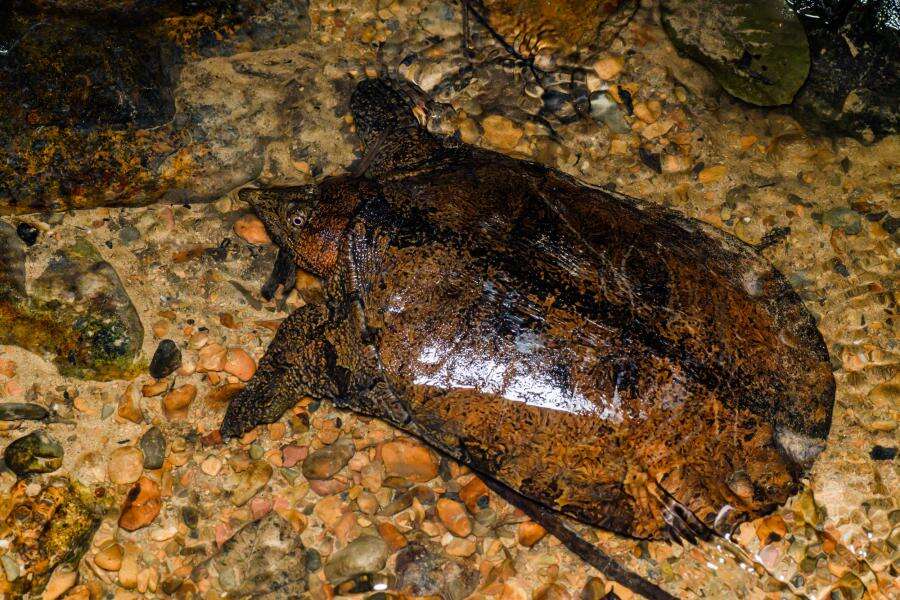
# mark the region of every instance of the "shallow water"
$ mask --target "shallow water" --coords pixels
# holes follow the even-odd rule
[[[900,475],[896,462],[900,351],[897,344],[897,173],[900,143],[895,135],[867,145],[850,138],[825,138],[808,133],[785,113],[751,108],[724,95],[700,66],[678,57],[659,25],[654,4],[646,3],[606,51],[578,56],[586,88],[610,94],[596,104],[593,118],[579,114],[561,95],[571,90],[562,75],[545,75],[541,92],[532,72],[516,63],[484,30],[473,23],[470,59],[461,50],[462,19],[458,5],[443,2],[331,3],[312,1],[309,8],[309,33],[287,45],[194,60],[180,72],[174,91],[177,110],[194,114],[209,138],[184,148],[182,159],[196,168],[180,170],[177,157],[168,157],[169,198],[193,201],[1,218],[14,226],[23,220],[41,229],[39,242],[27,251],[26,275],[30,286],[57,251],[85,236],[116,272],[144,326],[142,355],[147,363],[163,337],[177,342],[184,364],[168,383],[197,386],[197,396],[186,408],[164,411],[167,383],[155,390],[146,371],[130,381],[95,382],[63,377],[52,361],[12,345],[0,346],[0,398],[56,407],[61,418],[43,427],[64,445],[62,473],[103,489],[111,504],[79,568],[75,591],[92,597],[178,594],[214,597],[245,585],[261,561],[284,566],[314,598],[325,598],[333,590],[307,550],[308,576],[293,557],[224,542],[272,510],[324,561],[362,533],[397,541],[388,527],[431,548],[448,597],[577,598],[590,577],[601,577],[597,590],[614,587],[549,536],[528,547],[516,540],[525,518],[496,497],[467,515],[473,530],[466,538],[451,534],[436,513],[434,494],[422,490],[394,515],[382,511],[400,497],[384,470],[383,443],[399,435],[386,425],[304,400],[282,421],[223,446],[205,446],[199,438],[217,427],[225,406],[214,391],[239,382],[240,368],[200,370],[210,344],[243,349],[257,361],[273,334],[273,323],[304,302],[298,292],[266,302],[259,293],[276,255],[272,244],[252,244],[234,233],[249,211],[230,189],[251,179],[274,184],[304,183],[345,170],[361,153],[345,108],[353,80],[380,72],[413,81],[438,102],[420,111],[432,130],[562,169],[576,177],[674,208],[755,243],[777,227],[790,227],[787,238],[764,253],[787,276],[817,319],[831,354],[838,386],[832,431],[803,492],[769,517],[743,525],[732,542],[689,547],[638,542],[582,527],[583,534],[627,565],[681,598],[899,597]],[[150,525],[129,533],[116,524],[130,482],[113,484],[107,462],[113,449],[136,444],[152,423],[162,431],[169,447],[165,465],[143,475],[160,482],[163,509]],[[356,452],[346,466],[314,489],[287,460],[332,443],[340,435],[353,440]],[[236,507],[233,491],[247,482],[251,461],[269,462],[275,472],[249,502]],[[424,486],[436,493],[458,492],[472,477],[446,460]],[[117,571],[98,567],[97,553],[115,539],[126,555]],[[39,427],[33,421],[0,422],[0,445]],[[143,412],[139,424],[122,417],[118,408],[130,385]],[[621,58],[621,71],[609,80],[597,79],[594,63]],[[397,587],[397,554],[393,552],[381,572],[388,588]],[[0,472],[0,491],[7,496],[17,477],[7,469]],[[645,121],[628,114],[620,92],[625,88]],[[434,456],[414,459],[427,471]]]

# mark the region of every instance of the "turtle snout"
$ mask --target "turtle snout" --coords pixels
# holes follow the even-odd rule
[[[781,453],[802,471],[807,471],[813,464],[815,460],[825,447],[825,440],[801,433],[785,426],[777,426],[775,433],[774,440]]]

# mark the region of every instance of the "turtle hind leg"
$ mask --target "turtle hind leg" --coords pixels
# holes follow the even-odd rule
[[[335,350],[325,335],[336,325],[330,320],[328,308],[323,304],[304,306],[293,313],[282,323],[262,359],[256,372],[245,387],[230,402],[219,431],[223,438],[237,437],[260,424],[274,422],[302,396],[333,400],[338,394],[333,375],[335,368]]]
[[[675,597],[653,583],[621,566],[615,559],[581,537],[564,523],[561,516],[532,500],[493,479],[489,476],[482,476],[484,483],[500,496],[523,511],[533,520],[562,542],[567,548],[586,562],[599,570],[608,578],[622,585],[630,590],[651,600],[677,600]]]

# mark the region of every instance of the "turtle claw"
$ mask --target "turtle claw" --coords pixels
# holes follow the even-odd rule
[[[666,498],[663,518],[666,524],[668,533],[673,542],[680,543],[686,541],[693,545],[697,544],[697,539],[710,540],[714,532],[701,521],[693,512],[670,496]]]

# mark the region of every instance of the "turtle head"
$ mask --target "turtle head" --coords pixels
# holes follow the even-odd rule
[[[264,188],[260,189],[246,188],[239,192],[240,199],[248,202],[265,226],[270,236],[279,247],[290,252],[297,266],[321,278],[326,278],[332,271],[337,260],[338,251],[354,211],[363,194],[362,186],[367,186],[366,182],[344,177],[333,177],[316,185]]]

